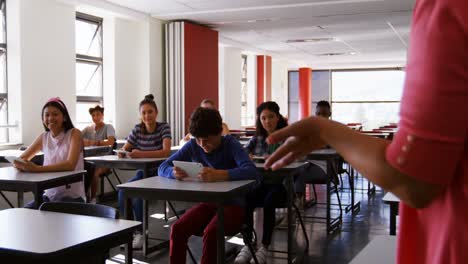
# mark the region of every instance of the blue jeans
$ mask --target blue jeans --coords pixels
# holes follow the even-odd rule
[[[142,222],[143,218],[143,200],[139,198],[134,198],[133,200],[132,198],[132,203],[134,214],[134,220]],[[125,215],[124,206],[123,192],[119,190],[118,195],[118,199],[120,212],[122,217],[126,216]],[[143,179],[144,175],[144,174],[143,170],[138,170],[135,176],[128,181],[128,182],[132,182],[137,181]],[[148,178],[150,174],[154,176],[156,171],[152,170],[151,169],[148,173]]]
[[[246,196],[245,220],[248,230],[248,235],[247,239],[251,241],[252,239],[251,235],[254,227],[253,218],[255,208],[259,207],[263,207],[263,231],[262,244],[266,246],[270,245],[276,219],[276,213],[275,209],[287,200],[287,193],[283,184],[267,184],[261,183],[248,192]]]
[[[82,203],[86,202],[80,197],[76,198],[67,197],[63,197],[62,199],[54,201],[52,202],[71,202]],[[37,205],[35,200],[34,200],[32,201],[31,201],[24,206],[24,208],[33,209],[37,209],[43,204]],[[45,195],[43,195],[43,203],[47,202],[51,202],[51,200]]]

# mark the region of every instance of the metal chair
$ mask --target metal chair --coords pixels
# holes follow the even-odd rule
[[[76,203],[58,202],[46,202],[40,206],[39,210],[43,211],[47,211],[64,213],[80,215],[100,217],[114,219],[118,219],[119,213],[118,215],[118,210],[112,207],[107,206],[99,204]]]

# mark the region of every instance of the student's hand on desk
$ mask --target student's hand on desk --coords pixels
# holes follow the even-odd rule
[[[314,129],[315,127],[314,120],[310,118],[307,118],[293,124],[277,131],[270,135],[267,139],[268,144],[273,144],[281,141],[285,142],[273,153],[272,153],[266,161],[264,167],[267,169],[271,168],[275,170],[287,165],[311,152],[311,151],[322,148],[325,144],[320,138],[318,129]]]
[[[16,161],[14,161],[14,167],[21,171],[26,172],[34,172],[38,171],[39,166],[34,163],[30,161],[25,161],[24,163]]]
[[[119,158],[127,158],[127,153],[118,152],[117,155]],[[123,150],[122,148],[121,150]]]
[[[137,149],[133,149],[132,151],[127,153],[128,157],[133,158],[140,158],[142,157],[142,153],[143,151]]]
[[[173,173],[174,177],[178,180],[182,180],[187,177],[188,177],[187,173],[183,170],[179,168],[174,166],[173,169]]]
[[[88,146],[97,146],[97,142],[99,142],[95,140],[91,140],[83,139],[83,142],[85,147]]]
[[[229,180],[229,176],[226,170],[219,170],[209,167],[204,167],[198,176],[203,182],[210,182],[225,181]]]

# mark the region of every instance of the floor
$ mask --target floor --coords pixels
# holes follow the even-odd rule
[[[357,178],[356,187],[365,190],[358,190],[355,197],[356,202],[360,201],[360,211],[353,215],[343,210],[343,222],[341,230],[331,235],[326,235],[326,224],[316,222],[307,222],[305,225],[310,242],[307,254],[300,254],[295,262],[300,263],[331,263],[335,264],[348,263],[359,253],[374,236],[381,235],[389,235],[389,207],[381,201],[384,194],[379,187],[374,195],[367,195],[367,181],[361,177]],[[168,250],[161,250],[150,255],[146,258],[142,256],[141,250],[134,252],[134,263],[168,263]],[[168,238],[170,223],[152,218],[150,222],[150,237]],[[277,228],[274,234],[273,243],[269,248],[278,249],[286,249],[286,230]],[[190,241],[189,245],[198,260],[201,253],[201,238],[193,237]],[[227,263],[232,263],[236,252],[242,247],[233,243],[227,243],[226,250],[228,256]],[[285,255],[270,252],[267,263],[287,263]],[[307,215],[325,216],[325,207],[320,205],[309,208],[305,211]],[[112,259],[107,263],[122,263],[123,252],[120,248],[116,248],[111,251]],[[301,231],[297,228],[294,233],[297,248],[302,252],[305,244]],[[349,204],[350,193],[346,183],[344,189],[339,191],[342,204]],[[162,203],[150,203],[150,213],[163,212]],[[319,202],[325,201],[325,188],[318,185],[317,189]],[[187,208],[190,204],[177,203],[176,208]],[[261,212],[257,217],[257,226],[261,221]],[[339,212],[335,209],[334,216]],[[335,197],[331,203],[336,203]],[[258,233],[262,228],[256,228]],[[192,263],[188,258],[186,263]]]

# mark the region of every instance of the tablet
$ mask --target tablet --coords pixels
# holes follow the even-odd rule
[[[15,161],[22,163],[27,163],[24,160],[18,157],[14,156],[5,156],[5,159],[12,164],[14,164],[14,160]]]
[[[200,163],[195,162],[177,161],[173,161],[174,166],[179,168],[185,171],[189,177],[194,177],[195,179],[203,168],[203,165]]]
[[[128,152],[127,151],[120,149],[116,149],[118,150],[112,150],[117,154],[123,154],[125,158],[126,156],[127,158]]]
[[[252,156],[252,160],[255,162],[261,163],[265,163],[266,157],[262,156],[254,156],[256,155]]]

